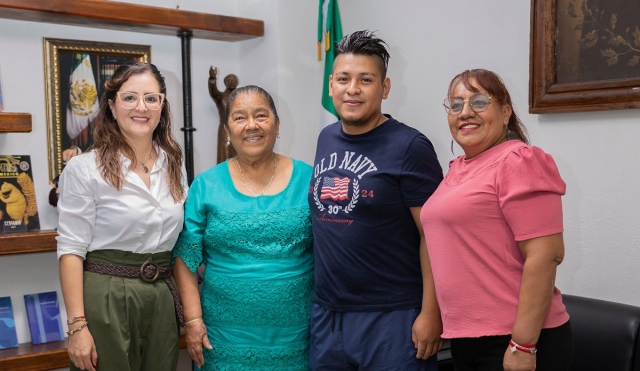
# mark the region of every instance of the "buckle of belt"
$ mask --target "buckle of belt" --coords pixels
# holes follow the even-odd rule
[[[158,264],[156,262],[152,261],[145,261],[140,268],[140,277],[144,282],[151,283],[158,279],[160,275],[160,268]],[[150,265],[154,267],[155,267],[155,274],[152,278],[148,278],[145,274],[145,269]]]

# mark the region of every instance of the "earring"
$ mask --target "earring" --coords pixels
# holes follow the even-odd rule
[[[453,150],[453,145],[454,141],[452,138],[451,143],[451,147],[450,145],[452,155],[456,156],[455,155],[455,154]]]
[[[277,137],[277,139],[280,139],[280,136],[278,132]]]
[[[226,145],[229,146],[231,144],[230,139],[231,138],[227,138]]]
[[[520,137],[514,132],[508,128],[508,124],[504,126],[507,130],[507,132],[506,136],[507,140],[513,140],[515,139],[520,140]]]

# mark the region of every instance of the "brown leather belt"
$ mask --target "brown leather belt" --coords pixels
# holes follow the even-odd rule
[[[159,278],[164,280],[168,286],[172,294],[176,312],[180,326],[184,327],[184,315],[178,291],[174,283],[170,278],[172,277],[172,269],[168,267],[160,267],[156,262],[150,261],[146,261],[139,267],[124,266],[104,263],[88,260],[84,260],[84,270],[95,273],[103,274],[128,278],[139,278],[145,282],[151,283]]]

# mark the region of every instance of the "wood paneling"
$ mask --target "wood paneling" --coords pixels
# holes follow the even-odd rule
[[[217,40],[236,41],[259,37],[264,35],[264,22],[259,20],[202,13],[166,8],[155,7],[111,1],[85,0],[0,0],[0,18],[4,18],[28,21],[64,24],[96,28],[101,28],[175,36],[178,32],[187,31],[193,32],[193,38],[199,38]]]
[[[57,232],[52,230],[45,230],[43,231],[34,231],[22,233],[14,233],[0,234],[0,255],[19,254],[27,253],[46,252],[56,251],[57,245],[55,238],[57,236]]]
[[[67,345],[68,339],[64,339],[66,340],[36,345],[29,343],[24,343],[15,348],[4,349],[0,350],[0,370],[15,371],[38,371],[69,367],[69,359],[67,351]],[[181,332],[180,341],[180,348],[185,350],[186,346],[184,332]]]
[[[36,345],[29,343],[20,344],[17,348],[4,349],[0,350],[0,370],[23,371],[36,371],[67,367],[69,366],[69,358],[67,352],[67,339],[60,341]]]
[[[0,133],[13,132],[32,132],[32,118],[31,114],[27,113],[16,113],[0,112]]]

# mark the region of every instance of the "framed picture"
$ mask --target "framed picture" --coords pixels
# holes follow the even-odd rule
[[[529,97],[529,113],[547,113],[640,108],[640,8],[637,0],[531,0],[530,82]]]
[[[151,63],[151,47],[147,45],[137,45],[44,38],[44,51],[45,83],[47,107],[47,133],[49,169],[49,179],[52,184],[62,171],[64,165],[65,151],[76,151],[75,146],[84,151],[89,148],[93,142],[92,133],[92,123],[98,112],[100,98],[104,92],[104,82],[109,79],[120,65],[131,59]]]

